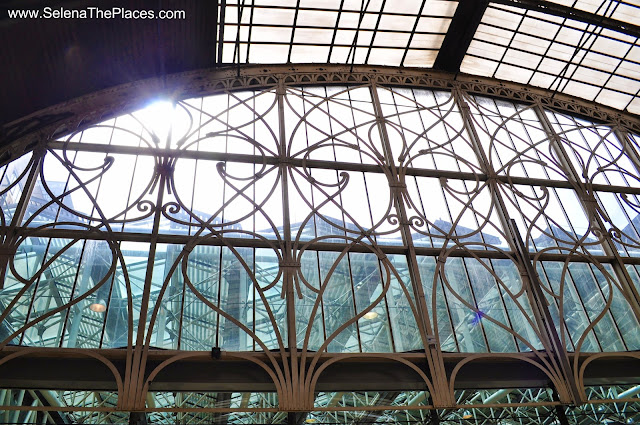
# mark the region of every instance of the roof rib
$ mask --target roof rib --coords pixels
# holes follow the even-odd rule
[[[488,0],[460,0],[433,67],[434,69],[452,72],[459,72],[462,61],[466,53],[488,5]]]

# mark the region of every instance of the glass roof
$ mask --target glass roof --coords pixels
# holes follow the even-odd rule
[[[489,5],[461,66],[463,72],[538,86],[556,92],[568,94],[637,114],[640,110],[640,100],[636,99],[640,88],[640,47],[636,38],[599,27],[567,19],[502,5]]]
[[[260,0],[247,4],[243,1],[233,0],[226,3],[222,56],[223,63],[336,63],[426,67],[432,66],[457,5],[456,1],[435,1],[423,2],[407,0],[398,1],[372,0],[365,2],[357,0],[290,0],[286,1]]]
[[[626,34],[594,24],[604,17],[620,24],[640,25],[639,1],[584,0],[552,0],[558,5],[575,9],[577,14],[589,14],[591,24],[568,18],[517,7],[519,2],[490,3],[484,11],[472,2],[464,2],[460,8],[479,10],[482,17],[468,49],[458,31],[474,27],[464,10],[457,12],[458,2],[447,0],[414,1],[358,0],[259,0],[250,2],[230,0],[221,14],[222,24],[219,57],[223,64],[250,64],[307,63],[358,64],[433,68],[437,61],[443,41],[448,36],[456,48],[467,51],[458,53],[463,60],[459,68],[447,70],[526,84],[574,96],[635,114],[640,113],[640,48],[637,36],[637,26],[627,30]],[[450,23],[459,18],[464,24],[448,34]]]

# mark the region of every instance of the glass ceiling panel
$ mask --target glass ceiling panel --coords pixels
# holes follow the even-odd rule
[[[222,45],[223,63],[344,63],[431,67],[434,61],[457,5],[457,1],[443,0],[432,0],[421,2],[407,0],[388,2],[380,0],[363,2],[352,0],[342,2],[333,0],[289,2],[260,1],[249,4],[236,0],[227,2]]]
[[[635,102],[634,98],[640,90],[640,62],[635,50],[639,39],[599,27],[536,12],[500,5],[489,5],[461,66],[462,72],[538,86],[551,90],[583,98],[633,113],[640,113],[640,103]]]

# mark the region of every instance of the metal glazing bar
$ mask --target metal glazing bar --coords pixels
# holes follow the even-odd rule
[[[425,0],[421,4],[413,26],[403,54],[400,64],[401,67],[404,66],[404,62],[411,46],[413,39],[416,34],[418,25],[423,13],[424,8],[427,3]]]
[[[525,63],[522,63],[517,66],[525,71],[533,71],[542,75],[553,76],[558,76],[558,74],[542,69],[537,69],[538,64],[536,67],[529,66]],[[582,79],[577,80],[582,84],[599,88],[603,87],[602,82],[596,80]],[[504,44],[490,40],[483,40],[483,43],[494,46],[499,50],[506,48]],[[580,64],[579,68],[588,71],[597,71],[602,72],[601,70],[587,63],[588,64]],[[620,75],[618,77],[632,83],[640,81],[639,79],[632,76]],[[529,50],[514,46],[508,48],[514,52],[530,54]],[[614,92],[629,95],[629,92],[616,87],[608,86],[607,89]],[[567,66],[574,65],[569,59],[561,58],[555,59],[554,60]],[[568,48],[575,49],[576,46],[558,41],[556,41],[557,45]],[[605,53],[597,53],[616,61],[621,61],[621,58]],[[502,27],[495,25],[487,24],[487,26],[493,28],[497,31],[504,31]],[[545,38],[531,35],[532,38],[538,38],[546,45],[549,41]],[[486,59],[486,57],[481,56],[471,53],[467,54],[471,57]],[[567,80],[571,80],[571,78],[562,77]],[[633,65],[633,61],[626,61]],[[540,57],[541,62],[544,57]]]
[[[258,5],[249,6],[256,9],[289,10],[293,10],[293,6],[285,6],[273,4],[261,4]],[[304,6],[304,5],[297,8],[301,11],[322,12],[337,12],[337,8],[326,8],[310,6]],[[417,16],[413,13],[411,13],[390,10],[388,11],[384,11],[384,15],[404,17],[413,17]],[[361,13],[361,9],[351,8],[353,9],[346,8],[342,10],[345,13]],[[364,11],[364,15],[377,15],[381,13],[377,10]],[[442,15],[430,14],[428,13],[423,15],[424,17],[437,18],[442,18]],[[237,4],[230,4],[226,6],[230,8],[235,7],[241,7]],[[356,5],[358,2],[352,2],[351,5]]]
[[[147,148],[141,149],[136,147],[92,144],[79,143],[72,149],[81,152],[100,152],[118,154],[152,156],[160,157],[194,159],[223,162],[236,162],[240,163],[277,165],[280,161],[278,157],[263,156],[244,154],[168,149]],[[336,161],[316,160],[306,160],[288,157],[287,160],[292,166],[323,169],[334,169],[372,173],[384,173],[384,170],[377,165]],[[407,167],[404,173],[408,176],[428,177],[454,179],[458,180],[487,181],[488,177],[485,173],[458,172],[446,170],[426,169]],[[571,188],[575,187],[570,182],[566,181],[514,176],[497,175],[493,177],[505,184],[513,184],[562,188]],[[598,184],[592,184],[593,189],[599,191],[640,195],[640,187],[634,187]],[[64,147],[64,142],[55,141],[48,144],[51,149],[60,149]]]
[[[217,56],[217,65],[223,64],[224,29],[225,25],[226,5],[226,0],[221,0],[219,4],[219,14],[218,23]]]
[[[113,232],[108,235],[95,232],[86,232],[81,230],[65,229],[54,229],[48,228],[35,231],[20,229],[16,234],[21,237],[66,238],[77,238],[91,240],[115,240],[125,242],[148,242],[149,234],[145,233],[135,233]],[[247,247],[273,249],[274,245],[270,242],[259,239],[239,238],[227,238],[223,240],[215,238],[207,238],[198,242],[199,245],[208,246],[223,246],[227,243],[235,247]],[[451,257],[476,257],[490,259],[506,259],[508,253],[513,255],[514,251],[502,253],[497,251],[483,250],[455,250],[447,255]],[[311,242],[304,244],[305,250],[322,252],[326,251],[335,252],[342,252],[347,245],[342,243],[324,242]],[[585,256],[547,253],[542,253],[537,257],[542,261],[563,261],[568,259],[573,262],[590,262]],[[185,235],[158,234],[156,243],[167,244],[184,244],[193,241],[193,237]],[[377,249],[386,254],[404,254],[408,252],[406,246],[378,245]],[[420,256],[437,256],[442,253],[442,248],[414,247],[416,254]],[[617,257],[604,255],[594,255],[590,257],[601,263],[613,263]],[[370,249],[360,245],[353,245],[349,247],[349,252],[371,253]],[[640,258],[634,257],[626,257],[621,259],[624,264],[640,265]]]

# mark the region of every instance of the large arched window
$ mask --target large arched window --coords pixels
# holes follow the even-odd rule
[[[294,402],[330,408],[337,393],[315,386],[328,364],[352,357],[397,359],[415,375],[423,390],[391,394],[385,404],[426,407],[448,378],[453,403],[475,405],[459,397],[456,373],[476,367],[472,360],[499,357],[534,366],[549,384],[524,380],[523,387],[553,387],[563,402],[585,391],[579,360],[600,352],[624,353],[640,349],[639,303],[640,205],[639,137],[619,123],[597,122],[530,102],[489,97],[460,86],[437,88],[363,82],[351,85],[291,84],[283,77],[260,89],[216,90],[215,94],[181,100],[156,100],[139,109],[58,136],[3,166],[0,190],[4,238],[1,254],[4,278],[0,295],[0,346],[89,349],[127,349],[126,366],[132,368],[125,386],[111,389],[134,401],[151,388],[160,407],[181,407],[169,384],[156,385],[147,360],[161,349],[177,353],[210,351],[251,362],[268,372],[278,399],[268,398],[276,410]],[[544,390],[522,390],[516,403],[557,402]],[[250,410],[248,402],[238,401],[238,410]]]

